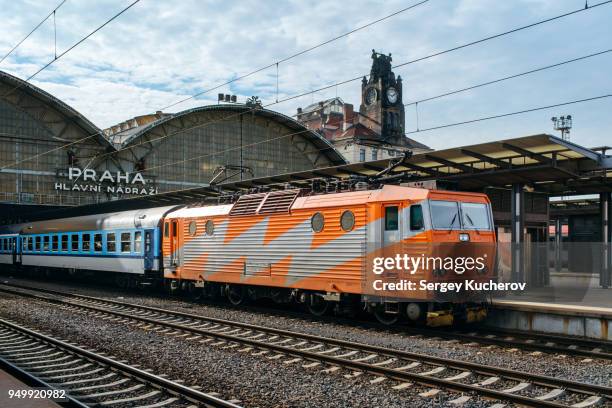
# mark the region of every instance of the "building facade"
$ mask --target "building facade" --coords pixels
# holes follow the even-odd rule
[[[15,217],[16,212],[26,214],[41,207],[91,204],[138,195],[153,194],[222,182],[345,164],[345,160],[330,141],[287,116],[253,105],[231,103],[200,107],[172,114],[159,112],[134,118],[104,130],[100,129],[71,107],[44,91],[11,75],[0,72],[0,208],[4,217]]]
[[[361,162],[396,157],[406,151],[417,153],[432,151],[429,147],[405,136],[405,118],[402,80],[400,76],[396,77],[392,70],[391,55],[383,55],[372,50],[372,65],[369,77],[363,77],[361,84],[361,100],[359,110],[355,111],[353,105],[345,102],[338,97],[318,102],[297,110],[297,120],[306,127],[320,133],[323,137],[332,142],[349,162]]]

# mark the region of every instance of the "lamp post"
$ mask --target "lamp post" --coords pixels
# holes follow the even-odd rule
[[[564,140],[569,140],[570,129],[572,128],[572,118],[572,115],[562,116],[558,118],[553,116],[551,119],[552,120],[554,129],[561,132],[561,138]]]

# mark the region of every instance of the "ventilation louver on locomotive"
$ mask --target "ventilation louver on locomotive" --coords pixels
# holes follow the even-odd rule
[[[282,191],[275,191],[267,193],[261,193],[245,195],[241,196],[232,208],[229,214],[231,216],[236,216],[260,214],[268,214],[282,212],[288,212],[295,200],[299,194],[299,190],[284,190]]]

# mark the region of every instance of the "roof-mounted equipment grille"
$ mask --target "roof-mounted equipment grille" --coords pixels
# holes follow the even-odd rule
[[[282,190],[280,191],[274,191],[269,193],[265,199],[258,212],[258,214],[265,214],[281,212],[289,212],[290,207],[291,207],[299,193],[299,190]]]
[[[230,216],[245,215],[249,215],[256,214],[258,209],[262,202],[266,198],[267,193],[259,193],[255,194],[251,194],[240,196],[238,200],[231,209],[229,213]]]

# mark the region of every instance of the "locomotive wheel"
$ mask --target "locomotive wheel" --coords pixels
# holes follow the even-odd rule
[[[329,302],[319,296],[315,295],[310,295],[307,304],[308,311],[315,316],[320,317],[324,315],[328,312],[329,308]]]
[[[242,286],[234,285],[229,285],[226,294],[227,298],[232,305],[237,306],[243,305],[246,301],[247,295],[246,297],[246,292]]]
[[[379,307],[374,310],[374,315],[378,322],[384,325],[388,325],[389,326],[393,325],[397,323],[399,319],[399,314],[395,314],[387,313],[383,308]]]

